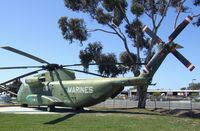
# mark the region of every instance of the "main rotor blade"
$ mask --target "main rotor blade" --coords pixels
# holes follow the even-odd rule
[[[0,85],[4,85],[18,79],[24,78],[24,77],[38,73],[38,72],[44,70],[42,69],[38,69],[40,70],[33,71],[22,75],[9,80],[2,83],[0,83]]]
[[[159,44],[163,42],[161,38],[156,35],[152,30],[150,30],[148,26],[144,25],[143,30],[143,32],[145,32],[153,39],[151,40],[155,40],[156,43]]]
[[[0,47],[2,48],[9,51],[16,53],[29,58],[41,63],[50,64],[48,62],[42,59],[27,53],[14,48],[9,46],[2,46],[4,47]]]
[[[125,63],[89,63],[91,64],[87,64],[92,66],[95,65],[125,65]],[[83,64],[72,64],[70,65],[62,65],[62,67],[66,67],[79,66],[83,66]],[[139,63],[135,63],[140,65],[144,65],[147,63],[141,63],[143,62]]]
[[[178,26],[174,31],[169,37],[169,42],[172,42],[180,33],[192,20],[194,18],[190,16],[188,16],[183,20],[185,21],[181,22],[182,23],[178,25]]]
[[[92,75],[102,77],[107,77],[99,74],[98,74],[90,72],[83,71],[74,69],[64,68],[70,71],[73,71],[83,73]]]
[[[42,66],[18,66],[14,67],[0,67],[0,70],[9,69],[22,69],[35,68],[42,68]]]
[[[13,92],[8,90],[9,89],[4,89],[6,88],[1,85],[0,86],[0,90],[1,89],[4,91],[14,95],[17,96],[17,94]]]
[[[196,67],[191,63],[180,53],[175,49],[174,49],[172,50],[171,51],[176,58],[185,66],[191,71]]]

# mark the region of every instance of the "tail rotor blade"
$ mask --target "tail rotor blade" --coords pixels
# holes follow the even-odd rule
[[[148,28],[149,27],[145,25],[143,28],[143,32],[145,32],[154,40],[155,40],[156,43],[159,44],[163,42],[161,38],[156,35],[153,31]]]
[[[172,54],[184,65],[191,71],[196,67],[191,63],[180,53],[175,49],[174,49],[170,51],[172,52]]]
[[[169,42],[172,42],[180,33],[188,24],[192,21],[193,17],[189,16],[187,17],[186,17],[184,21],[179,25],[169,37]]]

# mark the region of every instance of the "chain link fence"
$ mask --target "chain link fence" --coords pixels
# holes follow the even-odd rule
[[[191,110],[196,109],[200,109],[200,102],[197,101],[193,98],[186,98],[182,99],[178,98],[164,98],[166,99],[151,98],[146,100],[146,108],[149,109],[157,109],[159,108],[171,110],[174,109],[189,109]],[[138,104],[138,101],[134,99],[109,99],[99,104],[95,105],[95,107],[113,108],[136,108]]]

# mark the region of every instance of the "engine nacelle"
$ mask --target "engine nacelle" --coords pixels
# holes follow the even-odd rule
[[[37,86],[37,87],[43,85],[42,81],[43,83],[45,80],[45,78],[43,77],[32,77],[25,80],[26,85],[27,83],[30,87]]]

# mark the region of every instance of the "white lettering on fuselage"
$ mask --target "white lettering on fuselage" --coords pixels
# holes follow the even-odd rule
[[[94,91],[93,87],[80,87],[76,86],[78,87],[67,87],[67,92],[70,93],[81,93],[90,94],[94,92]]]

